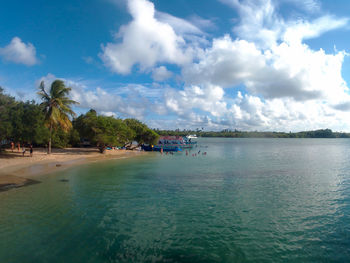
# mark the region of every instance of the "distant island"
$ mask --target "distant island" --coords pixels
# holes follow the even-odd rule
[[[167,135],[178,136],[187,136],[191,134],[195,134],[199,137],[210,137],[233,138],[350,138],[350,133],[338,132],[334,132],[330,129],[321,129],[312,131],[290,132],[272,132],[268,131],[264,132],[254,131],[248,131],[230,130],[226,129],[221,131],[205,131],[197,129],[198,130],[184,130],[180,131],[179,129],[175,130],[163,130],[155,129],[154,131],[158,134],[163,136]]]

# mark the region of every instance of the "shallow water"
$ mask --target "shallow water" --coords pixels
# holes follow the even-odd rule
[[[0,193],[0,262],[202,262],[347,262],[350,256],[350,139],[226,139],[210,138],[198,140],[200,145],[187,156],[183,153],[162,156],[158,153],[126,160],[119,160],[76,167],[64,172],[41,177],[42,183]],[[199,156],[191,157],[200,150]]]

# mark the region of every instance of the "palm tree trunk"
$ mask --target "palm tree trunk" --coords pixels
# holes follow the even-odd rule
[[[48,154],[51,154],[51,144],[52,130],[52,122],[50,122],[50,134],[49,141],[48,150]]]

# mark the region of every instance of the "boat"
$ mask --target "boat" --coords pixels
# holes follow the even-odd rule
[[[185,148],[191,148],[196,144],[193,142],[191,142],[191,139],[184,138],[180,136],[161,136],[158,141],[159,142],[155,145],[144,145],[143,144],[142,149],[146,151],[161,151],[163,150],[165,152],[169,151],[176,152],[180,151]]]
[[[188,139],[194,139],[198,138],[196,134],[194,134],[186,136]]]
[[[181,148],[177,146],[165,145],[162,146],[158,145],[142,145],[141,148],[142,150],[147,151],[156,151],[161,152],[163,148],[163,152],[178,152],[183,150]]]
[[[185,144],[184,148],[194,148],[192,147],[197,146],[197,142],[196,141],[192,141],[192,138],[184,137],[183,139]]]

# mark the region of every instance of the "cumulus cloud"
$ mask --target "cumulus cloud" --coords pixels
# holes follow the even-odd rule
[[[223,88],[220,99],[214,96],[206,99],[213,105],[218,102],[222,105],[219,115],[215,108],[206,105],[205,112],[210,125],[216,124],[220,127],[251,129],[303,130],[308,129],[330,127],[341,129],[345,121],[349,120],[349,109],[350,102],[349,89],[341,74],[344,59],[348,54],[344,51],[335,51],[327,54],[324,50],[313,50],[302,40],[318,37],[325,32],[346,26],[349,18],[339,18],[329,15],[322,16],[311,21],[302,20],[292,21],[285,20],[276,13],[276,9],[272,1],[221,0],[237,10],[240,15],[240,20],[232,31],[240,38],[232,39],[229,35],[214,39],[210,47],[203,49],[198,61],[183,67],[182,74],[186,85],[204,87],[202,97],[214,91],[213,87]],[[186,87],[181,91],[175,92],[172,97],[177,99],[168,99],[167,106],[180,116],[184,116],[195,109],[188,100],[190,88]],[[236,99],[232,102],[226,89],[233,89],[238,86],[243,86],[247,93],[243,96],[239,92]],[[198,94],[192,89],[191,92],[195,102]],[[309,1],[308,6],[317,5],[318,1]]]
[[[202,88],[198,86],[189,86],[184,88],[184,90],[179,91],[172,89],[168,89],[165,93],[165,103],[169,110],[173,111],[180,115],[185,116],[193,109],[199,109],[205,112],[209,113],[213,116],[220,116],[224,111],[226,107],[226,102],[223,101],[224,92],[222,88],[218,86],[209,86]]]
[[[4,60],[18,64],[23,64],[29,66],[30,66],[34,65],[38,63],[38,59],[36,57],[36,50],[34,46],[30,43],[25,43],[18,37],[14,37],[8,45],[2,48],[0,48],[0,54],[4,59]]]
[[[288,97],[298,100],[306,100],[324,98],[331,100],[336,100],[343,96],[344,91],[348,90],[346,84],[341,75],[341,69],[345,53],[341,52],[334,54],[327,54],[322,50],[314,51],[304,44],[299,44],[291,45],[284,42],[269,49],[260,49],[254,43],[243,40],[232,40],[228,35],[220,39],[215,39],[212,46],[206,50],[200,62],[183,69],[183,74],[187,83],[197,84],[206,83],[228,87],[233,87],[240,84],[244,84],[249,92],[253,94],[262,96],[266,99]]]
[[[135,64],[139,64],[141,71],[152,67],[158,62],[165,62],[180,65],[191,61],[192,54],[191,48],[185,46],[186,42],[182,36],[177,34],[171,24],[177,27],[183,33],[195,31],[199,29],[180,19],[161,13],[159,14],[164,22],[160,20],[156,19],[154,4],[146,0],[128,0],[128,9],[133,19],[130,23],[120,28],[119,32],[115,37],[117,42],[113,43],[108,43],[102,47],[102,52],[99,56],[108,68],[117,73],[124,74],[130,73],[132,68]]]
[[[222,36],[209,40],[210,36],[203,31],[214,26],[211,21],[194,16],[189,21],[156,11],[153,3],[146,0],[128,0],[128,9],[132,17],[132,21],[119,29],[115,42],[106,44],[100,56],[104,62],[112,71],[123,74],[130,73],[134,65],[138,65],[141,71],[152,74],[154,80],[160,82],[170,78],[172,74],[163,64],[176,64],[181,70],[181,87],[160,87],[157,91],[156,105],[141,111],[143,116],[150,114],[172,114],[175,118],[159,121],[154,118],[151,122],[155,127],[190,128],[196,126],[206,127],[210,129],[235,128],[249,130],[269,130],[294,131],[329,127],[338,130],[350,129],[350,100],[349,89],[341,74],[343,63],[348,53],[344,51],[335,51],[328,53],[322,49],[315,50],[306,44],[305,40],[318,37],[328,31],[346,27],[350,19],[322,13],[321,3],[316,0],[280,0],[279,5],[289,3],[308,14],[304,16],[284,17],[278,13],[281,7],[271,0],[219,0],[236,10],[239,17],[231,31]],[[94,94],[99,98],[104,98],[103,91],[94,90]],[[111,105],[100,110],[107,112],[115,112],[108,109],[116,106]],[[143,92],[155,92],[143,86]],[[147,93],[140,93],[140,98],[144,98]]]
[[[66,85],[72,88],[70,95],[73,100],[79,102],[78,108],[87,109],[93,109],[104,115],[112,115],[120,117],[134,117],[142,120],[149,111],[157,111],[158,104],[152,105],[151,99],[146,97],[145,94],[152,94],[151,90],[146,87],[140,85],[120,87],[117,87],[111,90],[104,89],[100,87],[94,88],[87,84],[82,80],[75,80],[62,78],[58,78],[64,81]],[[36,83],[37,87],[41,81],[44,81],[46,88],[49,88],[52,82],[57,79],[55,75],[49,73],[49,74],[39,79]]]
[[[171,71],[168,71],[166,67],[164,66],[160,66],[160,67],[153,69],[152,73],[152,77],[155,81],[159,81],[160,82],[170,78],[173,75]]]

